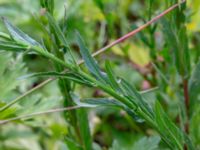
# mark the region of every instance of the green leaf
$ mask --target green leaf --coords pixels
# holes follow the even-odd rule
[[[6,104],[9,101],[6,101],[6,100],[11,99],[13,93],[17,86],[21,85],[21,82],[17,80],[16,81],[17,77],[21,76],[21,75],[26,73],[26,68],[22,60],[22,55],[18,55],[18,57],[16,58],[11,55],[11,53],[7,52],[1,52],[0,55],[0,91],[0,101],[5,100]]]
[[[77,111],[77,115],[78,123],[80,128],[80,132],[83,140],[83,148],[84,150],[88,150],[92,149],[92,139],[90,134],[90,130],[89,126],[87,113],[85,109],[78,109]]]
[[[80,127],[80,131],[82,142],[82,146],[84,150],[87,150],[92,149],[92,139],[90,133],[90,131],[88,123],[87,113],[85,109],[78,109],[76,113],[78,121],[78,126]],[[76,105],[84,107],[95,107],[97,106],[81,102],[79,96],[74,93],[70,92],[72,93],[70,93],[73,100]]]
[[[190,72],[190,55],[189,51],[187,34],[187,30],[184,23],[182,23],[180,21],[180,26],[179,23],[175,22],[175,20],[170,20],[162,19],[163,31],[166,41],[167,45],[171,51],[172,52],[168,52],[173,54],[173,60],[180,75],[185,76],[183,77],[188,77],[188,76]],[[181,12],[178,17],[176,17],[177,20],[176,21],[182,17],[179,16],[182,16],[184,18],[183,12]]]
[[[59,26],[56,21],[51,14],[47,12],[46,15],[48,19],[50,27],[52,28],[54,33],[55,33],[55,36],[56,34],[58,38],[62,44],[64,46],[68,48],[69,48],[68,42],[67,41]]]
[[[160,140],[161,140],[159,136],[154,136],[150,137],[144,137],[135,142],[132,148],[130,149],[133,150],[157,150],[159,148],[159,144]]]
[[[56,21],[51,14],[47,12],[46,15],[48,19],[49,23],[50,26],[53,31],[53,32],[59,40],[61,42],[61,46],[60,44],[59,46],[63,47],[64,45],[65,49],[71,58],[72,63],[75,64],[76,64],[74,57],[72,54],[71,50],[67,41],[64,34],[63,34],[61,29],[57,23]]]
[[[191,110],[193,110],[196,108],[194,107],[199,107],[199,105],[195,105],[200,101],[200,77],[199,79],[200,71],[200,60],[194,69],[192,73],[191,77],[189,81],[189,86],[190,102]]]
[[[107,61],[106,60],[105,69],[106,67],[106,72],[108,77],[108,81],[110,85],[113,89],[117,91],[121,91],[119,84],[117,81],[117,79],[114,75],[113,70],[112,72],[112,68],[109,62]]]
[[[123,108],[126,106],[124,105],[120,102],[113,99],[107,98],[86,98],[88,99],[83,99],[82,102],[87,104],[92,105],[97,107],[98,106],[107,106],[105,107],[109,106],[107,107],[111,106],[116,107]]]
[[[98,65],[95,60],[91,55],[89,52],[89,50],[87,49],[83,40],[81,37],[81,36],[77,31],[77,41],[80,48],[80,51],[82,56],[89,71],[98,79],[104,83],[106,83],[105,80],[105,76],[101,71]]]
[[[11,24],[6,18],[2,18],[3,21],[11,36],[16,42],[22,43],[34,46],[38,46],[41,47],[41,45],[36,41],[26,34],[16,27]]]
[[[200,107],[197,107],[193,109],[193,114],[191,118],[190,125],[190,133],[192,140],[192,141],[195,145],[196,146],[198,145],[199,147],[200,139],[200,128],[199,124],[200,120]]]
[[[88,99],[83,99],[81,103],[84,106],[88,106],[89,104],[89,107],[94,107],[92,106],[96,107],[101,106],[111,107],[120,108],[127,112],[136,122],[140,122],[140,123],[144,121],[144,120],[139,117],[134,110],[130,109],[122,103],[116,100],[108,98],[86,98]]]
[[[71,95],[73,98],[75,104],[79,106],[92,107],[90,108],[94,107],[103,106],[109,106],[107,107],[111,106],[114,107],[123,108],[126,106],[120,102],[115,100],[111,98],[86,98],[82,100],[80,100],[80,99],[76,94],[72,93],[71,93]]]
[[[168,80],[162,72],[162,70],[161,70],[157,67],[155,63],[152,62],[152,65],[158,74],[163,80],[166,84],[169,84],[169,81]]]
[[[154,118],[154,114],[152,109],[151,108],[144,100],[144,99],[141,94],[137,91],[133,85],[131,85],[126,81],[122,79],[121,82],[121,89],[122,89],[124,93],[127,97],[136,107],[137,110],[138,105],[150,118]]]
[[[17,108],[15,107],[11,108],[9,108],[4,111],[0,112],[0,120],[7,119],[5,118],[10,118],[16,115],[16,112]],[[0,108],[4,107],[6,104],[7,103],[4,103],[0,102]]]
[[[179,48],[178,45],[179,45],[178,42],[178,38],[174,31],[172,26],[168,20],[164,19],[162,19],[161,22],[163,27],[163,31],[166,42],[168,45],[166,46],[170,47],[167,49],[171,50],[167,53],[172,53],[172,57],[170,62],[171,64],[173,60],[173,62],[176,66],[177,70],[180,72],[182,72],[183,69],[181,68],[184,66],[180,66]]]
[[[8,34],[1,32],[0,33],[0,38],[4,39],[5,40],[11,40],[10,36]]]
[[[35,94],[26,98],[22,101],[19,102],[20,107],[21,108],[16,111],[16,114],[20,116],[20,115],[24,115],[38,112],[46,111],[53,108],[59,107],[61,100],[62,99],[57,97],[51,96],[53,97],[42,97],[42,95],[40,94]],[[56,100],[54,99],[56,98]]]
[[[102,0],[94,0],[95,4],[99,7],[102,12],[104,8],[104,4]]]
[[[129,145],[125,145],[124,143],[119,140],[114,140],[111,148],[108,149],[111,150],[158,150],[159,148],[159,144],[160,140],[161,140],[159,136],[152,136],[148,137],[144,137],[140,138],[136,141],[134,141],[134,143]]]
[[[108,149],[111,150],[125,150],[123,146],[121,146],[121,144],[116,140],[114,140],[114,141],[111,148]]]
[[[42,72],[38,73],[34,73],[22,76],[18,78],[19,80],[28,78],[33,77],[46,77],[44,76],[48,77],[51,76],[49,77],[65,78],[73,81],[77,83],[82,84],[89,86],[93,86],[93,83],[92,83],[77,73],[69,72],[65,73],[51,72]]]
[[[182,131],[172,122],[164,111],[163,111],[161,106],[159,102],[157,101],[156,100],[155,111],[155,118],[157,125],[157,126],[159,130],[162,135],[162,136],[165,140],[171,147],[172,148],[182,150],[182,148],[184,143],[183,139],[184,140]]]
[[[28,50],[28,46],[26,46],[21,44],[15,43],[17,42],[7,41],[0,41],[0,50],[12,51],[16,52],[17,51],[18,52]]]
[[[52,14],[53,14],[54,8],[54,0],[40,0],[40,4],[42,7],[47,9],[49,13],[50,12]]]
[[[81,147],[81,145],[78,145],[80,144],[75,141],[74,140],[74,139],[66,137],[65,138],[64,140],[67,145],[68,149],[71,150],[82,150]]]
[[[179,43],[179,48],[180,46],[179,50],[181,55],[181,63],[184,67],[184,77],[188,77],[190,73],[190,64],[191,66],[190,57],[190,53],[188,43],[187,29],[184,24],[179,31],[178,35]],[[179,18],[181,18],[180,16]]]

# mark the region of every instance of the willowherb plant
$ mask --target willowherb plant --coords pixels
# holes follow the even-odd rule
[[[131,85],[127,80],[120,77],[115,74],[112,68],[112,63],[108,61],[105,62],[105,70],[103,71],[93,57],[120,43],[144,29],[171,11],[178,8],[177,14],[183,14],[183,10],[185,6],[185,1],[182,1],[174,5],[156,17],[150,20],[149,22],[103,48],[91,55],[85,43],[80,34],[76,31],[76,37],[77,41],[83,61],[76,61],[76,60],[66,38],[57,22],[55,20],[53,16],[54,8],[54,1],[52,0],[47,1],[41,0],[41,6],[46,9],[45,16],[47,20],[48,24],[47,28],[41,24],[42,28],[48,33],[48,38],[41,44],[10,23],[7,19],[3,18],[2,19],[9,33],[10,34],[0,33],[0,49],[5,51],[20,52],[25,54],[34,53],[38,55],[43,56],[53,62],[55,70],[50,72],[42,72],[30,74],[20,78],[41,77],[41,76],[52,77],[23,95],[0,108],[0,112],[5,111],[24,97],[46,84],[55,79],[59,80],[58,85],[64,99],[64,108],[46,111],[47,112],[38,112],[36,113],[14,118],[9,118],[0,122],[1,125],[9,122],[15,120],[42,114],[60,111],[72,110],[64,114],[65,119],[73,126],[69,136],[74,137],[73,130],[75,134],[74,140],[79,144],[78,148],[86,150],[92,149],[92,140],[87,119],[87,112],[82,107],[91,108],[89,107],[106,106],[120,108],[126,112],[137,122],[145,122],[157,131],[165,144],[171,149],[175,149],[179,150],[186,149],[191,150],[195,149],[188,135],[187,129],[184,131],[176,126],[162,108],[160,102],[156,101],[155,106],[151,106],[147,104],[142,92],[137,91],[134,85]],[[186,127],[187,126],[189,118],[187,93],[188,87],[188,70],[190,62],[189,63],[188,49],[182,47],[182,43],[186,44],[186,34],[183,20],[178,23],[174,19],[174,24],[176,24],[177,33],[174,33],[168,24],[167,20],[163,20],[162,22],[169,40],[171,48],[179,52],[174,52],[174,57],[181,57],[177,61],[177,68],[180,69],[179,72],[183,79],[184,85],[184,93],[186,97],[186,103],[187,121],[184,122]],[[100,89],[112,97],[110,98],[89,98],[80,100],[76,95],[72,84],[79,84],[90,87]],[[154,61],[156,58],[156,51],[151,55]],[[64,56],[66,52],[69,60],[65,61]],[[70,141],[66,141],[67,145],[72,149]],[[87,71],[79,65],[84,63]],[[187,66],[180,63],[189,64]],[[184,39],[180,39],[181,37],[185,37]],[[178,31],[181,27],[181,32]],[[179,34],[177,39],[176,34]],[[156,62],[154,62],[156,67]],[[186,68],[181,68],[183,66]]]

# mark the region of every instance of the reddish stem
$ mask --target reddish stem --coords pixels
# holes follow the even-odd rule
[[[188,81],[189,80],[185,79],[183,81],[184,94],[185,104],[186,113],[187,117],[187,120],[185,124],[185,131],[188,135],[189,133],[189,121],[188,123],[189,117],[189,108],[190,102],[188,88]]]
[[[183,79],[183,83],[184,95],[184,99],[185,107],[187,118],[187,119],[184,126],[185,130],[185,133],[188,134],[189,134],[189,106],[190,108],[189,104],[190,106],[190,101],[188,87],[188,80],[187,79]],[[186,144],[184,144],[184,150],[188,150],[188,148]]]
[[[115,41],[100,49],[91,55],[94,57],[114,46],[120,43],[121,43],[126,40],[143,30],[147,27],[153,23],[157,21],[164,16],[169,13],[173,10],[178,7],[182,4],[186,2],[187,1],[183,0],[179,3],[177,3],[167,9],[163,12],[158,15],[143,25],[142,25],[136,29],[130,32],[116,40]],[[78,62],[80,63],[78,64],[82,64],[85,62],[82,60]]]

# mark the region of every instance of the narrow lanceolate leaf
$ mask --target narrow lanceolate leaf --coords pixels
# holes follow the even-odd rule
[[[151,62],[153,63],[151,63],[154,68],[158,74],[163,80],[166,84],[169,84],[169,82],[165,75],[163,74],[162,70],[161,70],[157,67],[155,63]]]
[[[82,146],[84,150],[91,150],[92,148],[92,139],[90,134],[90,130],[88,122],[88,118],[87,111],[84,109],[81,109],[77,110],[77,117],[79,121],[78,122],[80,129],[80,133],[83,140],[83,142]]]
[[[120,108],[127,112],[127,114],[129,114],[135,121],[140,122],[140,123],[144,121],[144,120],[139,117],[134,110],[130,109],[122,103],[113,99],[107,98],[86,98],[88,99],[83,99],[82,103],[81,101],[82,105],[82,106],[86,106],[90,105],[91,108],[92,106],[95,107],[101,106],[110,107]]]
[[[178,128],[177,127],[169,118],[165,112],[163,111],[161,106],[159,102],[157,100],[155,107],[155,118],[157,125],[158,129],[163,136],[161,137],[165,138],[165,140],[171,147],[172,148],[180,150],[182,150],[184,143],[184,139],[182,131]]]
[[[154,118],[154,114],[152,110],[148,104],[144,101],[144,99],[140,93],[136,90],[134,86],[131,85],[126,81],[122,79],[121,82],[121,88],[126,96],[138,107],[139,106],[146,114],[147,115],[151,118]]]
[[[177,35],[176,35],[174,30],[173,29],[172,25],[170,23],[167,19],[162,19],[161,24],[162,22],[163,29],[163,33],[165,33],[164,36],[168,45],[170,51],[168,52],[171,53],[172,53],[172,58],[170,57],[172,61],[175,61],[176,66],[180,72],[182,65],[181,67],[179,63],[180,61],[180,57],[178,57],[178,40]]]
[[[110,85],[113,89],[117,91],[121,91],[120,87],[119,86],[119,82],[118,84],[117,79],[114,74],[112,70],[112,68],[109,62],[107,61],[105,66],[107,75],[109,80],[108,81]]]
[[[67,41],[64,34],[63,33],[61,29],[57,23],[56,21],[51,14],[47,12],[46,15],[48,19],[49,23],[50,26],[54,33],[57,37],[61,43],[60,47],[61,46],[66,48],[65,49],[71,58],[73,64],[77,64],[75,62],[74,56],[72,54],[71,50]]]
[[[17,44],[16,42],[8,41],[0,41],[0,50],[13,51],[17,52],[22,51],[28,50],[28,46],[20,45],[22,44]]]
[[[40,4],[42,7],[47,9],[47,11],[51,13],[52,14],[53,14],[54,8],[54,0],[40,0]]]
[[[116,107],[121,107],[119,108],[125,107],[124,104],[123,104],[120,102],[113,99],[107,98],[86,98],[88,99],[83,99],[82,102],[96,107],[99,106],[107,106],[107,107],[111,106]]]
[[[163,28],[163,32],[167,43],[169,48],[172,51],[169,53],[172,53],[173,57],[172,61],[175,61],[176,67],[179,72],[182,76],[186,77],[189,75],[190,65],[190,56],[188,44],[187,33],[186,35],[187,30],[185,26],[183,25],[180,26],[182,27],[174,27],[173,21],[169,21],[165,19],[163,19],[162,22]]]
[[[62,32],[62,31],[56,21],[51,14],[47,12],[46,15],[48,19],[49,23],[49,24],[53,30],[53,33],[54,31],[60,41],[63,45],[64,46],[68,47],[68,43],[63,33]]]
[[[23,43],[28,45],[37,46],[41,47],[41,45],[36,41],[22,31],[16,27],[11,24],[6,18],[2,18],[3,21],[11,36],[14,40],[20,43]]]
[[[195,107],[199,107],[199,105],[195,105],[199,102],[200,98],[200,77],[199,79],[200,73],[200,61],[199,61],[193,71],[191,77],[189,81],[189,90],[190,98],[191,102],[190,100],[190,105],[191,109],[189,110],[194,110]]]
[[[82,149],[80,150],[88,150],[92,149],[92,139],[90,133],[90,131],[88,123],[88,119],[87,116],[88,118],[87,111],[84,109],[78,109],[76,113],[76,117],[78,120],[77,124],[78,124],[80,131],[80,135],[82,140],[81,141],[81,145]],[[82,107],[88,107],[86,108],[96,107],[96,106],[85,103],[82,103],[80,100],[79,96],[72,92],[70,92],[71,97],[73,101],[77,106]]]
[[[80,51],[83,58],[85,62],[86,66],[88,69],[92,74],[93,75],[99,80],[105,83],[106,78],[104,74],[101,71],[98,65],[95,60],[91,55],[89,52],[89,51],[86,47],[84,42],[79,33],[77,31],[77,41],[80,48]]]
[[[80,75],[76,73],[69,72],[65,73],[51,72],[41,72],[39,73],[35,73],[26,75],[19,78],[17,79],[24,79],[32,77],[46,77],[44,76],[49,77],[64,78],[71,80],[77,83],[82,84],[89,86],[90,86],[94,85],[89,81]]]
[[[0,38],[4,39],[5,40],[9,40],[7,41],[11,40],[10,36],[8,34],[1,32],[0,33]]]

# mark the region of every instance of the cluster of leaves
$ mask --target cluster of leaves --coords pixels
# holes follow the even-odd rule
[[[133,115],[133,118],[141,117],[143,119],[159,131],[167,144],[172,148],[182,149],[182,145],[184,145],[184,138],[183,134],[170,120],[161,108],[159,102],[156,103],[156,106],[154,111],[146,104],[142,97],[133,86],[123,79],[116,77],[112,71],[110,64],[106,62],[106,73],[102,72],[96,62],[90,54],[83,41],[79,34],[77,39],[81,52],[81,54],[89,71],[91,75],[87,74],[81,70],[79,66],[75,66],[75,64],[69,64],[61,60],[50,53],[44,50],[40,44],[28,36],[4,19],[4,22],[8,30],[9,30],[12,41],[2,41],[1,44],[2,49],[6,50],[17,51],[15,46],[19,47],[19,50],[28,51],[32,50],[32,51],[51,59],[56,63],[58,63],[70,69],[67,73],[61,74],[59,72],[53,73],[51,72],[35,74],[33,76],[41,75],[45,75],[56,76],[69,79],[77,83],[100,88],[115,98],[119,102],[115,101],[102,99],[95,100],[94,98],[92,101],[93,102],[101,104],[109,105],[109,103],[113,103],[113,105],[122,108],[132,115]],[[65,43],[64,38],[59,30],[56,33]],[[54,23],[52,21],[52,25],[57,29]],[[165,125],[168,124],[168,126]]]
[[[9,33],[10,34],[0,33],[0,49],[4,51],[9,51],[26,54],[37,55],[47,58],[54,64],[55,71],[35,73],[24,76],[21,78],[40,77],[50,77],[59,79],[59,86],[61,93],[64,98],[64,106],[66,107],[76,105],[83,107],[92,107],[102,106],[120,108],[120,110],[124,110],[135,122],[141,123],[145,122],[159,133],[162,140],[163,144],[171,149],[178,149],[182,150],[185,145],[188,149],[193,150],[194,147],[188,135],[184,133],[183,129],[177,127],[162,108],[160,103],[157,99],[154,105],[150,105],[144,93],[144,94],[139,92],[134,85],[130,84],[128,80],[123,78],[114,73],[112,64],[108,61],[105,62],[105,71],[103,71],[97,62],[90,53],[85,43],[79,33],[75,33],[76,41],[85,64],[86,70],[76,61],[76,57],[71,49],[63,31],[64,30],[56,21],[53,16],[54,8],[54,0],[49,1],[41,0],[41,6],[47,9],[45,13],[45,17],[48,21],[48,31],[42,23],[41,28],[49,34],[43,42],[38,42],[13,25],[5,18],[2,19]],[[186,34],[185,20],[183,13],[185,9],[185,4],[182,7],[170,18],[176,26],[176,28],[172,28],[172,26],[167,19],[162,21],[165,34],[168,39],[167,48],[172,50],[174,54],[172,61],[164,55],[165,59],[170,61],[176,65],[177,72],[175,71],[176,75],[181,76],[185,82],[189,79],[189,86],[188,88],[193,104],[199,90],[198,75],[198,65],[190,79],[190,60],[187,35]],[[72,125],[73,131],[69,130],[69,136],[75,131],[75,139],[68,136],[64,139],[69,149],[79,149],[88,150],[92,148],[92,142],[87,119],[87,114],[85,110],[81,109],[68,113],[65,117]],[[157,25],[154,25],[149,28],[150,37],[146,37],[142,33],[139,35],[142,41],[149,47],[151,51],[150,55],[152,59],[153,65],[159,76],[163,80],[167,82],[163,85],[162,90],[166,89],[169,82],[163,73],[170,70],[160,69],[161,65],[165,65],[167,64],[158,64],[157,59],[157,55],[155,44],[154,36]],[[72,87],[75,83],[92,88],[101,90],[112,98],[105,97],[103,98],[84,98],[80,100]],[[145,144],[147,144],[149,149],[155,149],[159,147],[160,137],[151,137],[149,138],[143,138],[133,144],[129,148],[120,147],[120,144],[116,141],[114,141],[111,150],[124,149],[139,149]],[[17,115],[29,112],[30,113],[36,110],[33,108],[28,108],[34,105],[42,110],[46,108],[51,108],[56,105],[58,101],[54,103],[34,99],[31,103],[21,103],[20,105],[29,110],[21,113],[18,110]],[[192,137],[196,145],[198,145],[198,136],[193,130],[198,120],[198,112],[192,113],[192,128],[195,136]],[[102,2],[100,1],[94,1],[103,13],[107,13]],[[11,105],[2,104],[1,114],[9,110],[13,103],[11,101]],[[20,77],[22,67],[18,67],[20,74],[14,74]],[[182,20],[175,18],[179,15],[183,15]],[[110,21],[111,19],[108,14],[106,20]],[[187,122],[189,116],[187,116],[183,123]],[[152,82],[156,80],[156,76],[153,76]],[[68,60],[65,60],[65,55],[67,55]],[[10,91],[10,88],[2,88],[7,90]],[[97,150],[98,146],[93,145]],[[184,109],[183,113],[188,113]],[[7,62],[2,59],[3,63]],[[1,72],[5,72],[3,68]],[[13,82],[12,86],[16,86]],[[152,5],[153,1],[149,3]],[[162,97],[164,95],[158,95]]]

